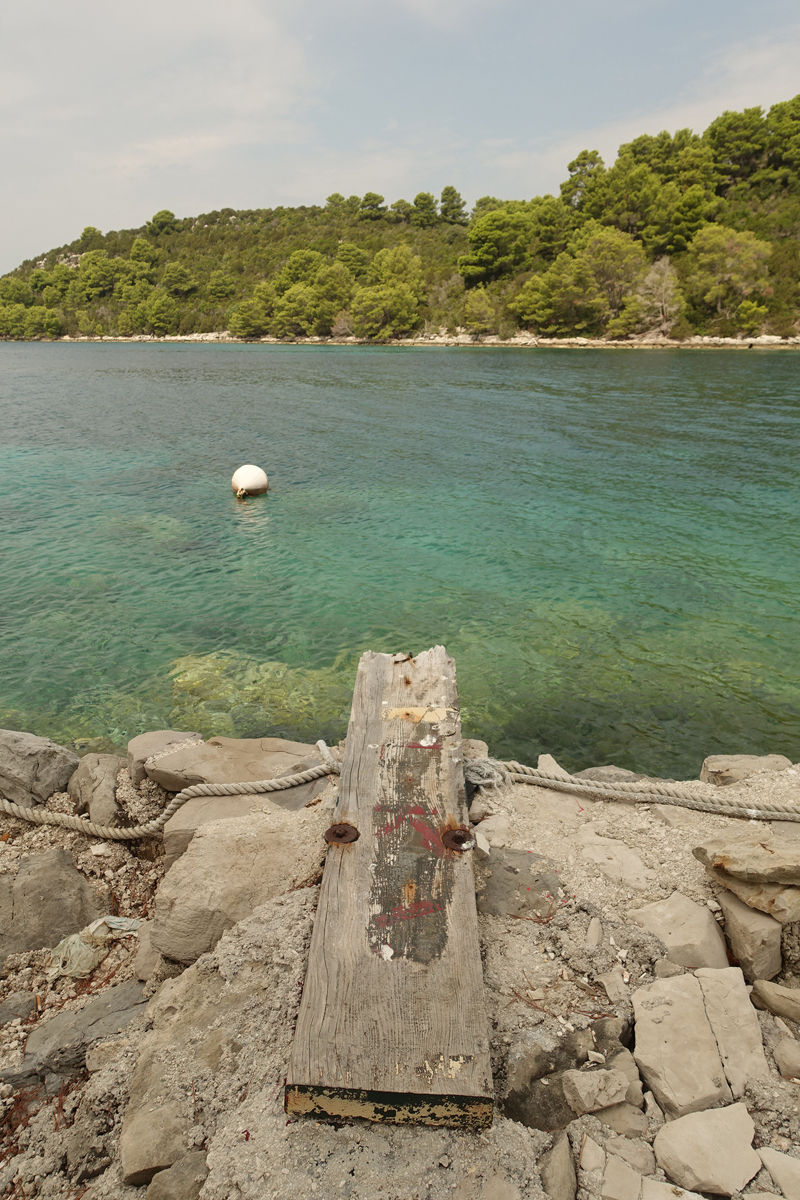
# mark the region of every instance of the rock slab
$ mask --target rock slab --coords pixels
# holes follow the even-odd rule
[[[700,780],[718,786],[729,786],[757,773],[765,771],[780,771],[792,766],[791,760],[782,755],[711,755],[704,760],[700,774]]]
[[[766,837],[757,833],[731,840],[722,838],[709,841],[695,848],[692,853],[707,869],[722,871],[746,882],[758,884],[764,883],[800,886],[800,841],[773,835]]]
[[[635,1060],[643,1078],[664,1112],[674,1118],[706,1109],[715,1104],[730,1102],[732,1095],[727,1083],[716,1040],[707,1017],[699,980],[688,974],[669,979],[662,979],[635,991],[632,997],[636,1024]]]
[[[780,1189],[787,1200],[800,1200],[800,1160],[791,1157],[771,1148],[763,1148],[758,1151],[761,1160],[775,1183]]]
[[[706,967],[725,968],[728,964],[724,938],[720,929],[708,908],[697,904],[679,892],[674,892],[667,900],[657,902],[629,912],[629,919],[658,937],[666,947],[669,961],[690,969]]]
[[[43,853],[24,857],[15,878],[9,874],[0,875],[0,964],[8,954],[56,946],[63,937],[76,932],[107,912],[108,898],[105,889],[97,891],[75,867],[67,849],[53,849]]]
[[[170,748],[186,741],[202,742],[202,735],[195,732],[168,730],[158,730],[144,733],[130,740],[127,747],[127,764],[129,776],[133,784],[138,787],[146,777],[145,763],[148,759],[162,754]]]
[[[25,806],[44,803],[56,792],[64,791],[80,760],[76,754],[46,738],[25,732],[0,729],[0,795],[14,803]]]
[[[575,1200],[577,1192],[577,1178],[570,1143],[566,1132],[561,1131],[555,1135],[551,1148],[543,1154],[538,1163],[542,1185],[550,1200]]]
[[[748,1079],[768,1079],[769,1071],[763,1048],[760,1024],[749,997],[742,972],[739,968],[730,967],[721,970],[701,969],[695,973],[700,984],[707,1016],[716,1040],[725,1073],[734,1097],[743,1097]]]
[[[749,907],[766,913],[783,924],[800,920],[800,887],[782,884],[754,883],[739,879],[725,871],[706,867],[707,874],[716,882],[735,895]]]
[[[662,1127],[655,1138],[654,1148],[658,1164],[675,1183],[690,1190],[729,1196],[740,1191],[761,1169],[761,1160],[751,1145],[755,1128],[744,1104],[736,1103],[725,1108],[688,1114]]]
[[[558,891],[561,885],[550,861],[542,856],[522,850],[504,849],[495,849],[490,860],[491,874],[485,877],[485,885],[476,897],[478,912],[484,915],[521,916],[532,914],[544,917],[551,915],[558,908]]]
[[[320,764],[322,760],[318,747],[277,738],[245,739],[215,737],[206,742],[189,743],[145,761],[145,769],[147,776],[169,791],[178,791],[198,783],[219,783],[250,782],[298,772]]]
[[[751,995],[752,1001],[756,1006],[769,1011],[778,1016],[800,1023],[800,989],[792,989],[767,981],[755,980]]]
[[[565,1097],[570,1107],[576,1115],[581,1116],[625,1101],[629,1081],[626,1075],[616,1070],[598,1070],[590,1071],[568,1070],[563,1073],[562,1082]]]
[[[748,982],[758,979],[768,980],[780,973],[782,965],[781,940],[781,923],[765,913],[752,909],[731,893],[720,893],[719,902],[726,920],[725,934]]]
[[[324,803],[294,814],[275,807],[233,820],[213,822],[199,828],[184,855],[169,869],[158,890],[150,943],[164,957],[188,964],[215,946],[224,932],[269,900],[318,877],[327,847],[322,837],[330,822],[330,809]]]
[[[89,813],[90,820],[95,824],[112,826],[120,823],[121,811],[116,801],[117,774],[126,764],[126,760],[116,755],[91,753],[83,756],[69,781],[67,790],[74,802],[77,814]]]
[[[142,985],[133,979],[125,983],[112,987],[91,1001],[79,1013],[63,1010],[37,1025],[28,1037],[21,1067],[11,1072],[0,1072],[0,1079],[13,1075],[27,1078],[38,1076],[43,1079],[52,1073],[68,1078],[82,1069],[85,1063],[86,1049],[92,1042],[120,1032],[146,1006],[142,1000]]]
[[[205,1152],[193,1151],[180,1158],[169,1168],[155,1175],[147,1190],[146,1200],[196,1200],[200,1193],[204,1181],[208,1174]]]

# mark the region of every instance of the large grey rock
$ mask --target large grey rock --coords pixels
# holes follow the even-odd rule
[[[570,1070],[563,1072],[562,1083],[565,1098],[570,1107],[578,1117],[625,1101],[629,1083],[627,1076],[618,1070],[601,1070],[588,1071]]]
[[[0,1026],[16,1019],[26,1019],[36,1012],[37,1005],[35,995],[24,992],[11,992],[0,1005]]]
[[[145,770],[148,776],[167,790],[176,792],[198,783],[219,783],[250,782],[303,771],[313,766],[319,766],[322,760],[318,747],[275,738],[247,739],[216,737],[204,743],[190,743],[146,761]]]
[[[582,769],[574,774],[573,778],[595,781],[610,782],[618,781],[625,782],[632,782],[649,778],[645,775],[636,773],[627,769],[621,768],[611,764]]]
[[[144,733],[135,737],[128,742],[127,753],[127,763],[130,780],[137,786],[146,778],[145,762],[152,757],[162,754],[171,747],[186,741],[202,741],[202,735],[198,733],[170,730],[159,730]]]
[[[789,885],[764,883],[752,883],[739,879],[722,870],[706,867],[706,871],[711,878],[735,895],[751,908],[767,913],[783,924],[800,920],[800,888]]]
[[[69,780],[79,763],[78,755],[46,738],[20,731],[0,729],[0,795],[16,804],[26,806],[43,803],[56,792],[65,790]]]
[[[644,1176],[652,1175],[656,1168],[655,1156],[648,1144],[618,1136],[610,1138],[606,1144],[607,1152],[621,1158],[635,1171]]]
[[[707,1017],[699,980],[691,974],[669,979],[662,979],[638,990],[632,995],[636,1025],[636,1040],[634,1055],[640,1073],[661,1107],[671,1117],[678,1117],[732,1100],[715,1038]]]
[[[782,1153],[772,1148],[767,1147],[758,1150],[760,1158],[776,1185],[781,1191],[787,1200],[800,1200],[800,1160]]]
[[[137,978],[142,981],[148,981],[164,961],[159,951],[151,945],[152,920],[141,923],[137,931],[138,946],[134,966]]]
[[[742,971],[738,968],[730,967],[720,970],[700,969],[695,973],[701,987],[707,1016],[715,1037],[727,1080],[735,1098],[743,1097],[747,1080],[768,1078],[769,1071],[763,1048],[760,1024],[747,992]]]
[[[21,1067],[13,1071],[0,1071],[0,1078],[15,1082],[12,1076],[38,1076],[43,1079],[51,1073],[69,1078],[84,1068],[87,1045],[97,1040],[120,1032],[145,1006],[142,1000],[142,985],[134,979],[103,992],[77,1013],[63,1010],[38,1024],[28,1037]]]
[[[754,774],[766,771],[781,771],[792,766],[791,760],[782,755],[712,755],[704,759],[699,780],[719,786],[727,786],[738,782]]]
[[[800,840],[787,839],[773,835],[752,834],[734,839],[717,838],[695,848],[692,853],[707,868],[724,871],[728,874],[750,883],[763,883],[800,885]]]
[[[642,1180],[640,1174],[618,1157],[612,1154],[608,1154],[601,1189],[601,1200],[639,1200]]]
[[[667,959],[691,970],[701,967],[723,968],[728,965],[724,939],[720,929],[708,908],[695,903],[679,892],[675,892],[666,900],[650,904],[628,913],[629,919],[657,936],[667,948]]]
[[[655,1136],[654,1149],[658,1164],[675,1184],[691,1190],[729,1196],[740,1191],[761,1169],[761,1160],[751,1145],[756,1128],[744,1104],[736,1103],[725,1108],[688,1114],[664,1125]]]
[[[550,860],[532,852],[502,848],[495,849],[490,858],[491,874],[485,878],[485,885],[476,896],[478,912],[485,915],[518,916],[533,914],[545,917],[551,915],[559,907],[558,892],[561,884]]]
[[[781,942],[781,924],[771,916],[752,909],[731,893],[720,893],[719,902],[726,920],[725,933],[734,955],[741,967],[745,978],[751,983],[756,979],[771,979],[780,972],[782,965]]]
[[[551,1200],[575,1200],[577,1189],[577,1181],[575,1167],[568,1135],[563,1130],[555,1135],[551,1148],[542,1155],[537,1164],[543,1188]]]
[[[783,1078],[800,1079],[800,1043],[795,1038],[787,1036],[778,1041],[773,1051],[776,1064],[780,1073]]]
[[[184,853],[199,827],[214,821],[240,818],[261,810],[267,805],[274,806],[290,811],[298,811],[323,792],[330,782],[329,777],[324,776],[319,779],[288,789],[275,792],[217,797],[201,797],[187,801],[166,823],[163,830],[165,863],[168,868]],[[296,773],[287,770],[285,774]]]
[[[199,828],[184,855],[169,869],[157,892],[153,926],[150,935],[151,946],[167,958],[189,964],[214,947],[225,930],[251,914],[256,907],[302,883],[318,876],[327,846],[322,837],[331,820],[330,808],[322,804],[296,813],[286,812],[270,804],[268,810],[233,820],[213,822]]]
[[[800,989],[790,988],[767,981],[755,980],[751,995],[752,1002],[758,1007],[769,1011],[778,1016],[800,1023]]]
[[[638,853],[620,841],[598,835],[592,826],[587,824],[578,828],[577,839],[580,844],[581,857],[597,866],[599,870],[614,882],[636,890],[645,890],[656,876],[656,872],[645,866]]]
[[[102,825],[116,825],[120,823],[121,811],[116,801],[117,774],[126,764],[126,760],[116,755],[91,753],[84,756],[80,761],[68,784],[68,791],[75,804],[77,814],[88,812],[91,822]]]
[[[15,878],[8,874],[0,875],[0,964],[8,954],[56,946],[63,937],[76,932],[107,912],[108,894],[105,889],[96,891],[84,876],[74,867],[70,853],[64,849],[52,849],[41,854],[25,856]]]
[[[208,1174],[205,1152],[193,1151],[186,1154],[167,1169],[155,1175],[147,1190],[146,1200],[197,1200],[204,1181]]]

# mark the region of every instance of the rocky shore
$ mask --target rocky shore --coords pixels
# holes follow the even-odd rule
[[[479,836],[474,867],[496,1101],[494,1122],[487,1132],[285,1119],[283,1083],[302,988],[336,778],[268,795],[197,799],[180,809],[157,837],[122,844],[0,815],[0,1196],[247,1200],[445,1200],[644,1200],[769,1194],[800,1200],[800,823],[724,817],[667,805],[606,802],[520,784],[477,790],[469,814]],[[0,730],[0,796],[110,825],[141,823],[160,812],[171,794],[192,783],[273,778],[320,762],[317,747],[277,740],[202,739],[190,731],[161,730],[133,739],[126,757],[74,753],[30,734]],[[700,776],[753,808],[770,799],[800,806],[800,767],[779,756],[706,759]],[[632,774],[607,764],[581,773],[588,779],[630,779]],[[464,742],[465,756],[485,757],[484,744]],[[543,755],[539,765],[558,774],[558,763]]]
[[[61,342],[196,343],[335,345],[377,345],[426,347],[431,346],[483,346],[529,348],[585,348],[638,349],[678,348],[795,349],[800,348],[800,336],[786,337],[765,334],[753,337],[739,337],[694,336],[681,340],[671,339],[660,334],[651,334],[619,339],[572,337],[555,338],[539,336],[521,331],[507,340],[497,335],[474,336],[462,331],[451,335],[443,329],[437,333],[417,334],[411,337],[393,339],[386,343],[378,343],[353,336],[342,338],[311,336],[293,339],[267,336],[246,341],[235,337],[226,331],[220,332],[159,336],[143,334],[124,337],[65,336],[56,340]]]

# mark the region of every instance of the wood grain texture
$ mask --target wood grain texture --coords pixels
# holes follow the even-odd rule
[[[330,1117],[359,1116],[375,1119],[485,1128],[492,1116],[492,1086],[471,855],[448,849],[441,840],[446,830],[468,827],[454,661],[438,646],[413,658],[367,652],[359,664],[334,822],[352,823],[361,833],[357,841],[328,850],[302,1000],[286,1086],[286,1112]]]

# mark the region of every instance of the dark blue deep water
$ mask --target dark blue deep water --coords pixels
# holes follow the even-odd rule
[[[548,750],[571,770],[604,761],[664,775],[695,776],[706,753],[779,752],[800,758],[800,356],[781,352],[546,350],[9,343],[0,345],[0,525],[0,725],[32,730],[84,748],[122,747],[138,731],[165,726],[240,736],[285,732],[302,738],[343,736],[356,660],[363,649],[415,651],[440,641],[456,659],[465,731],[488,740],[494,753],[529,761]],[[268,470],[269,496],[237,503],[228,480],[243,461]]]

